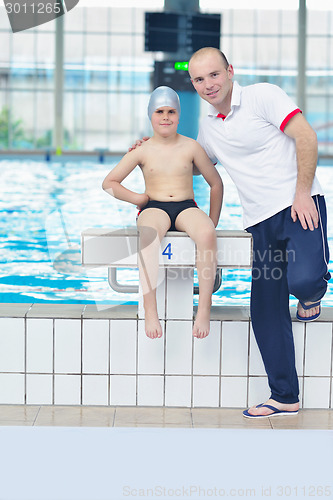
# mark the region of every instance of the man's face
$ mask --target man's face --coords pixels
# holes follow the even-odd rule
[[[230,108],[232,85],[232,79],[234,72],[232,67],[230,64],[226,69],[222,59],[218,53],[211,52],[201,56],[199,56],[190,61],[189,70],[192,83],[199,96],[214,106],[219,111],[224,112],[225,108]]]

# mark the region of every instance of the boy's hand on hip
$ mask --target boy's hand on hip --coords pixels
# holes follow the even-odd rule
[[[295,223],[298,218],[302,226],[305,230],[309,228],[312,231],[318,227],[318,223],[319,219],[318,212],[313,199],[311,195],[307,194],[296,194],[293,204],[291,208],[291,217]]]
[[[149,200],[149,196],[147,194],[143,193],[144,194],[138,194],[138,200],[136,203],[137,206],[135,207],[139,210],[140,210],[147,204]]]

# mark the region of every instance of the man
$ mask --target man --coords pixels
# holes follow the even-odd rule
[[[272,394],[268,401],[243,412],[244,416],[251,418],[265,418],[277,415],[296,415],[299,408],[299,390],[296,370],[292,327],[289,309],[289,292],[298,298],[297,318],[302,321],[312,321],[320,315],[320,301],[327,290],[329,253],[326,234],[326,210],[321,188],[315,176],[317,161],[317,139],[315,133],[292,100],[277,86],[264,83],[243,87],[232,81],[234,70],[222,52],[217,49],[206,47],[194,53],[189,62],[189,73],[193,84],[200,97],[210,104],[209,113],[200,126],[198,141],[214,163],[219,161],[236,183],[244,213],[244,228],[253,235],[254,255],[251,296],[251,317],[254,333],[262,356]]]

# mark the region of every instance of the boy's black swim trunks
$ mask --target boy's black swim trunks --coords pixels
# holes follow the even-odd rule
[[[171,225],[168,231],[177,231],[175,225],[175,221],[177,217],[180,213],[188,208],[198,208],[196,203],[192,198],[187,200],[179,201],[169,201],[165,202],[153,200],[149,200],[147,204],[138,212],[138,217],[142,211],[151,208],[157,208],[165,211],[168,215],[171,221]]]

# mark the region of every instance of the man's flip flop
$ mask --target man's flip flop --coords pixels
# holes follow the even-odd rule
[[[314,321],[315,320],[320,316],[321,312],[321,301],[316,302],[312,304],[306,305],[300,301],[299,302],[301,306],[304,310],[308,310],[315,307],[319,306],[319,313],[309,317],[304,317],[299,315],[298,311],[296,312],[296,316],[299,321],[308,322]]]
[[[255,407],[257,408],[261,408],[259,407],[271,409],[273,413],[271,413],[267,415],[254,415],[250,414],[248,410],[243,411],[243,416],[247,418],[267,418],[275,416],[285,416],[296,415],[298,414],[298,410],[294,411],[282,410],[280,410],[275,407],[270,405],[260,404]]]

